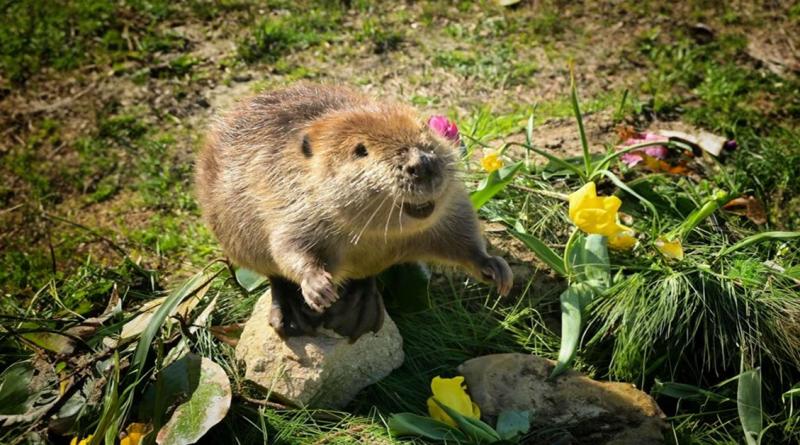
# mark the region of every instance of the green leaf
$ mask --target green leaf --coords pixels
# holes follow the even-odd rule
[[[591,234],[587,236],[578,235],[571,247],[569,253],[569,259],[572,270],[574,274],[573,279],[579,283],[591,283],[594,291],[599,293],[604,291],[611,285],[610,264],[607,248],[607,239],[603,235]]]
[[[387,307],[393,308],[405,313],[414,313],[426,311],[431,308],[429,290],[430,273],[425,265],[421,263],[405,263],[395,265],[377,275],[379,280],[383,284],[382,295],[385,299]]]
[[[564,267],[564,259],[554,251],[537,237],[522,232],[517,230],[509,230],[510,233],[522,241],[543,261],[555,271],[564,277],[568,276],[566,269]]]
[[[236,270],[235,277],[237,281],[248,293],[252,292],[267,282],[268,278],[248,269],[240,268]]]
[[[211,282],[220,272],[220,271],[210,275],[205,268],[170,293],[166,299],[158,308],[153,315],[149,323],[143,332],[135,350],[127,376],[135,382],[140,378],[153,340],[161,328],[167,318],[173,313],[183,300],[192,296],[203,290],[205,287],[209,286]]]
[[[505,188],[513,179],[516,173],[521,169],[524,164],[523,162],[518,162],[513,164],[492,172],[481,183],[478,188],[470,197],[471,202],[476,210],[481,207],[493,197]]]
[[[501,438],[495,430],[485,423],[477,419],[465,416],[443,404],[434,397],[433,400],[449,416],[457,423],[461,431],[467,435],[470,439],[479,444],[491,444],[501,440]]]
[[[458,429],[446,423],[431,418],[408,413],[392,414],[388,421],[388,425],[393,435],[398,436],[417,436],[432,440],[449,442],[453,441],[466,444],[470,442],[468,437]]]
[[[584,160],[585,170],[585,174],[591,178],[593,168],[587,140],[578,99],[573,60],[570,60],[571,99],[572,107],[577,123],[580,137]]]
[[[657,380],[653,390],[653,395],[662,395],[679,399],[694,399],[703,398],[720,402],[727,400],[726,398],[713,392],[706,390],[694,385],[672,382],[661,382]]]
[[[229,409],[232,397],[232,393],[229,380],[223,368],[209,359],[189,353],[181,361],[186,361],[185,367],[189,392],[184,402],[179,405],[166,425],[158,432],[157,441],[160,445],[186,445],[196,443],[212,427],[223,420]],[[170,366],[176,366],[180,361]]]
[[[34,404],[39,397],[40,393],[33,391],[29,386],[34,373],[34,369],[30,362],[21,362],[10,366],[0,374],[0,416],[25,414]]]
[[[749,445],[757,445],[759,436],[763,428],[763,415],[761,397],[761,372],[760,367],[743,372],[739,376],[737,398],[738,411],[740,420],[742,424],[746,440]]]
[[[702,222],[715,211],[723,206],[736,197],[736,196],[723,191],[719,191],[714,197],[710,198],[703,204],[692,212],[676,230],[672,231],[664,237],[671,241],[677,238],[683,240],[690,233]]]
[[[654,205],[648,200],[641,195],[637,193],[614,174],[607,170],[603,170],[595,173],[602,174],[608,178],[618,187],[627,193],[635,197],[645,206],[646,206],[653,216],[653,228],[655,232],[658,227],[659,214]]]
[[[561,294],[562,332],[561,344],[557,363],[550,377],[553,378],[567,370],[570,366],[576,355],[582,332],[582,311],[584,304],[587,304],[592,298],[592,290],[586,283],[574,283]]]
[[[33,332],[22,334],[22,337],[43,348],[60,354],[71,354],[75,351],[76,345],[76,341],[72,338],[68,336],[53,332]]]
[[[723,256],[746,247],[748,246],[766,241],[777,240],[787,240],[800,237],[800,232],[765,232],[755,235],[749,236],[738,243],[722,251],[719,255]]]
[[[499,414],[496,428],[497,432],[503,440],[511,440],[520,435],[522,435],[528,432],[531,426],[531,411],[504,411]]]

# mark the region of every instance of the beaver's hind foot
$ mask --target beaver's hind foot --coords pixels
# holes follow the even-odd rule
[[[321,325],[354,342],[367,332],[378,332],[383,326],[385,311],[383,300],[377,288],[376,277],[371,277],[350,281],[338,289],[340,298],[320,315],[304,301],[300,285],[279,276],[270,276],[272,299],[272,306],[270,314],[270,324],[282,339],[306,335],[315,335],[317,327]]]
[[[281,338],[285,339],[291,337],[305,335],[314,335],[316,328],[322,320],[304,301],[299,284],[278,276],[269,276],[272,298],[272,306],[270,314],[270,323]]]
[[[324,327],[333,330],[338,334],[349,338],[352,344],[367,332],[377,333],[383,326],[385,310],[383,300],[377,288],[376,276],[361,279],[349,281],[340,292],[341,297],[339,301],[326,310],[323,315]]]

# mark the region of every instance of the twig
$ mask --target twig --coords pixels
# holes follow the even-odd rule
[[[124,258],[128,257],[127,252],[112,240],[100,234],[94,230],[88,227],[83,225],[59,216],[50,214],[46,212],[42,212],[42,215],[46,218],[66,223],[73,226],[84,230],[90,233],[99,239],[107,243]]]
[[[26,204],[24,203],[20,203],[22,204],[18,204],[9,208],[4,209],[0,210],[0,215],[2,215],[11,212],[20,208],[24,206]]]
[[[244,401],[262,406],[268,407],[273,409],[286,410],[290,410],[294,408],[285,405],[267,400],[263,400],[251,398],[240,394],[236,396],[236,397]]]
[[[363,426],[353,426],[345,430],[336,431],[329,434],[315,441],[312,445],[320,445],[324,444],[334,438],[359,432],[363,430]]]
[[[86,94],[96,87],[97,81],[93,82],[84,89],[76,94],[49,104],[34,106],[26,110],[17,112],[17,114],[33,114],[41,112],[50,112],[68,105]]]
[[[551,192],[543,190],[539,190],[519,185],[513,184],[508,184],[508,187],[548,197],[556,199],[567,202],[569,201],[568,195],[556,192]]]

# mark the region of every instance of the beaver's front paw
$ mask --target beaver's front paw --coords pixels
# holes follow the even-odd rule
[[[480,262],[479,267],[483,280],[487,282],[494,282],[499,294],[507,297],[513,284],[513,274],[510,267],[504,259],[499,257],[487,257]]]
[[[332,281],[332,276],[327,272],[321,269],[317,269],[305,273],[302,280],[301,285],[302,294],[305,301],[308,305],[318,313],[322,313],[325,309],[329,307],[338,300],[338,295],[335,286]]]

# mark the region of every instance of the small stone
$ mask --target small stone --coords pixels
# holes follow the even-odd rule
[[[269,316],[271,305],[271,294],[268,290],[257,302],[250,320],[246,324],[236,348],[236,357],[244,361],[246,366],[245,377],[273,398],[287,404],[299,407],[342,409],[364,388],[383,379],[404,363],[402,339],[396,326],[387,313],[382,329],[377,333],[367,333],[351,345],[348,340],[329,330],[319,329],[316,336],[292,337],[284,341],[269,324]]]
[[[548,380],[556,362],[540,357],[522,354],[498,354],[481,357],[467,361],[459,367],[459,373],[465,377],[465,382],[473,401],[480,407],[483,418],[492,424],[501,411],[516,410],[528,410],[532,412],[533,428],[542,427],[566,430],[576,441],[567,443],[591,443],[595,445],[660,445],[665,443],[663,433],[669,428],[659,407],[650,396],[627,383],[605,382],[596,381],[576,371],[569,371],[552,380]]]

